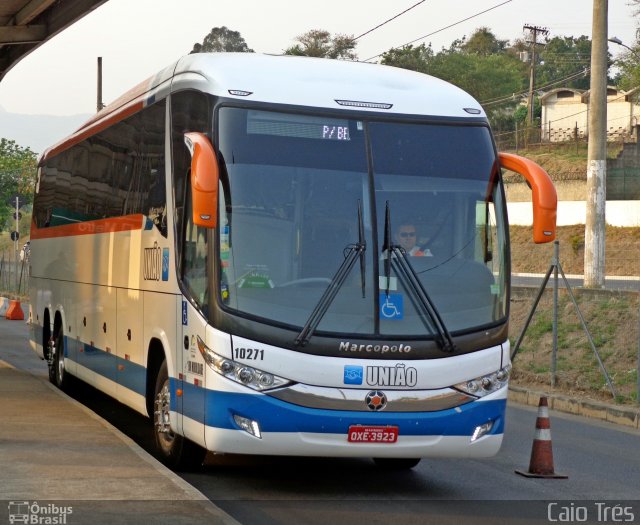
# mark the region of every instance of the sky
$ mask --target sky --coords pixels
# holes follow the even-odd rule
[[[103,58],[103,102],[108,103],[133,86],[190,52],[194,43],[200,42],[213,27],[225,26],[241,33],[250,48],[257,52],[278,54],[295,43],[295,38],[311,29],[324,29],[333,34],[360,35],[415,4],[419,0],[323,0],[311,2],[296,0],[245,0],[240,2],[207,0],[110,0],[20,61],[0,83],[0,107],[8,112],[26,114],[69,115],[94,113],[96,105],[96,64],[98,55]],[[410,11],[359,39],[356,49],[359,59],[364,60],[439,30],[461,20],[504,3],[490,11],[416,42],[430,44],[436,52],[482,26],[489,27],[498,38],[512,40],[524,37],[523,24],[548,27],[550,36],[591,36],[593,0],[426,0]],[[633,45],[640,18],[632,18],[633,9],[626,0],[609,0],[609,37],[616,36],[629,45]],[[614,57],[625,50],[611,43],[609,48]]]

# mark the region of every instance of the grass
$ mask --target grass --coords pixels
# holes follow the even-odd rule
[[[563,143],[545,143],[533,145],[529,148],[519,149],[516,154],[532,159],[539,164],[556,180],[570,179],[575,180],[586,180],[588,157],[588,149],[586,141]],[[616,159],[622,150],[622,142],[607,142],[607,159]]]
[[[640,227],[619,227],[607,226],[605,234],[605,274],[609,276],[640,276]],[[537,245],[533,244],[531,238],[531,227],[525,226],[510,226],[512,271],[518,273],[546,273],[551,263],[553,255],[553,243]],[[561,266],[566,275],[575,274],[580,275],[584,274],[584,239],[585,229],[584,225],[557,227],[557,238],[559,242]]]
[[[576,313],[573,303],[565,290],[559,290],[558,322],[557,369],[556,386],[552,388],[550,375],[553,344],[553,297],[550,289],[544,293],[522,342],[522,348],[514,360],[513,383],[517,385],[621,404],[635,404],[637,399],[638,356],[640,341],[640,294],[633,292],[590,291],[575,289],[574,294],[594,343],[618,395],[613,399],[607,382]],[[515,289],[511,305],[510,336],[512,343],[519,336],[536,294],[536,289]]]

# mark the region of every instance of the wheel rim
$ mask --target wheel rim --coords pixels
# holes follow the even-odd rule
[[[170,427],[170,402],[171,400],[168,380],[166,380],[160,390],[156,395],[154,412],[155,418],[154,422],[156,431],[156,435],[161,446],[166,450],[169,450],[175,438],[175,436]]]
[[[63,347],[62,342],[62,334],[60,334],[58,340],[59,338],[59,344],[56,345],[55,350],[56,354],[55,355],[55,361],[57,364],[57,370],[58,382],[60,383],[64,380],[65,368],[64,357],[61,352]]]
[[[53,338],[49,338],[47,342],[47,363],[51,366],[53,366],[55,361],[55,352],[56,346],[55,341]]]

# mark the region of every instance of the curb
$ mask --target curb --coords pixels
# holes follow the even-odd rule
[[[200,505],[205,513],[209,514],[209,518],[218,519],[222,525],[241,525],[238,521],[219,507],[209,498],[175,472],[167,467],[123,432],[95,412],[50,383],[34,375],[29,374],[41,381],[54,393],[84,412],[90,418],[98,422],[131,450],[143,461],[156,471],[158,475],[167,478],[187,495],[187,500],[196,505]],[[203,515],[204,521],[207,522],[207,517]],[[168,500],[175,498],[168,496]]]
[[[545,273],[512,272],[511,275],[513,276],[520,277],[539,278],[541,279],[545,277]],[[612,280],[619,280],[636,281],[640,281],[640,276],[612,276],[608,275],[604,277],[606,282],[607,279]],[[565,274],[567,279],[584,279],[584,274]]]
[[[548,397],[549,408],[558,411],[604,421],[640,430],[640,408],[612,405],[589,400],[581,400],[567,396],[539,391],[535,391],[515,386],[509,386],[509,400],[522,404],[537,407],[541,396]]]

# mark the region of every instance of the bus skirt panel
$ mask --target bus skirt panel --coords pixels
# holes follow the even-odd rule
[[[182,383],[182,388],[197,388],[201,402],[192,407],[184,406],[184,424],[193,427],[204,427],[205,445],[209,450],[222,453],[351,457],[489,457],[497,453],[502,442],[507,391],[506,387],[482,399],[450,409],[433,412],[363,412],[319,409],[294,405],[266,395],[215,391]],[[370,431],[374,432],[391,428],[396,435],[391,442],[362,442],[350,440],[354,431]],[[239,425],[238,418],[257,424],[259,437],[254,436]]]

